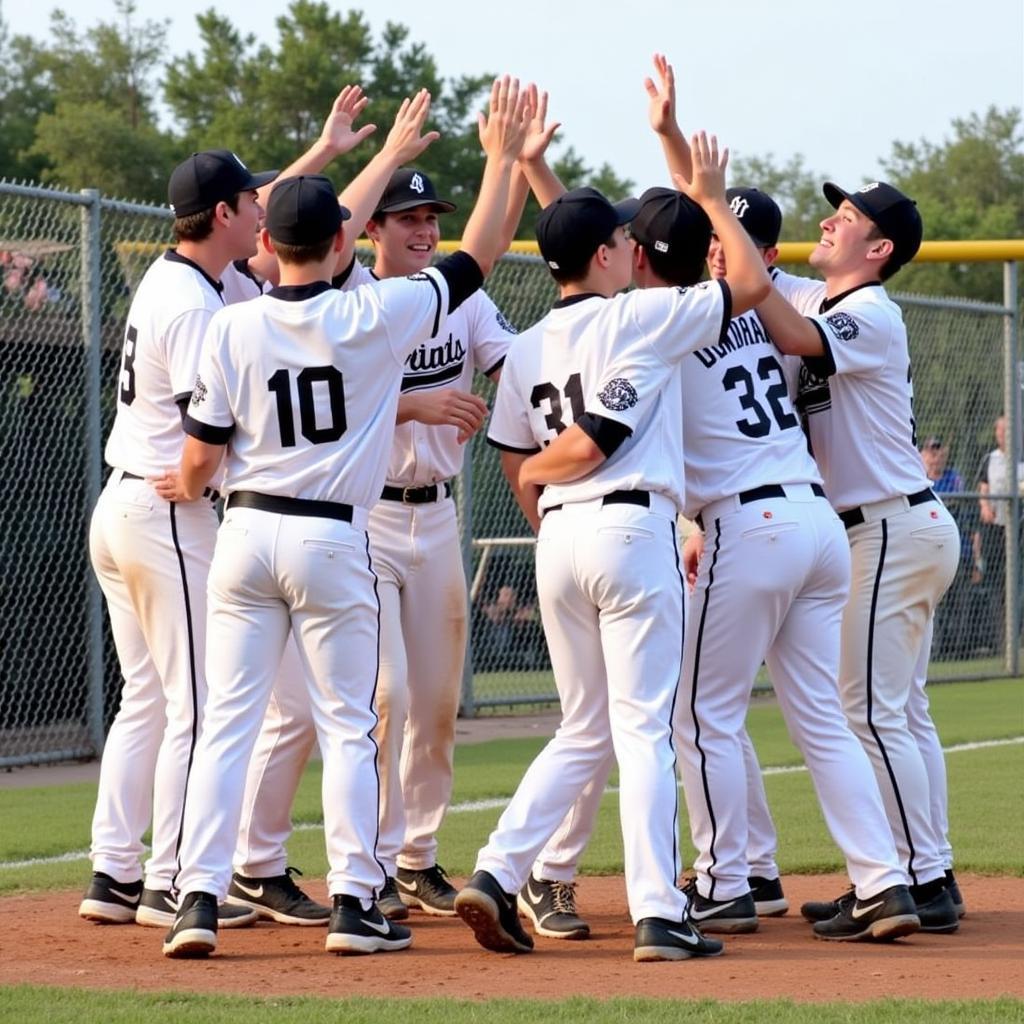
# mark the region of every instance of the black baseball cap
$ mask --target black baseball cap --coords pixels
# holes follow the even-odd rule
[[[273,240],[288,245],[315,245],[336,234],[342,222],[350,218],[351,212],[339,203],[332,182],[324,175],[301,175],[281,180],[271,191],[266,213],[265,225]]]
[[[172,171],[168,185],[168,199],[176,217],[188,216],[215,207],[218,202],[230,200],[239,193],[260,188],[276,178],[279,171],[251,172],[237,155],[228,150],[210,150],[192,154]]]
[[[838,208],[843,200],[847,200],[876,224],[884,237],[892,241],[894,248],[888,264],[895,268],[910,262],[919,249],[923,233],[922,220],[915,202],[891,185],[878,181],[867,184],[851,194],[829,181],[823,185],[823,194],[833,208]]]
[[[731,209],[756,245],[763,248],[771,248],[777,245],[782,223],[782,212],[776,202],[768,195],[755,188],[749,187],[728,188],[725,194]]]
[[[639,202],[640,207],[631,224],[632,237],[647,249],[664,255],[674,261],[695,257],[702,261],[706,257],[712,232],[710,220],[699,205],[680,192],[669,188],[657,187],[647,189],[641,196]]]
[[[590,187],[583,187],[567,191],[542,210],[537,220],[536,233],[541,255],[550,268],[557,270],[575,269],[584,264],[613,233],[616,228],[632,221],[640,208],[639,200],[630,197],[613,205],[600,191]]]
[[[373,214],[397,212],[423,205],[431,205],[441,212],[452,212],[456,210],[455,204],[438,198],[434,185],[425,173],[411,168],[399,168],[391,177]]]

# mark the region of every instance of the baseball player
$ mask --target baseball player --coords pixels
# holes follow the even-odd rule
[[[93,879],[78,910],[83,917],[100,922],[166,926],[174,919],[174,885],[185,787],[205,698],[204,658],[206,577],[218,521],[211,501],[178,505],[165,479],[166,469],[178,463],[181,443],[181,409],[188,403],[206,323],[227,300],[221,276],[236,285],[231,299],[245,298],[233,261],[241,266],[256,253],[257,232],[262,213],[256,189],[265,188],[276,172],[252,175],[232,152],[217,150],[194,155],[176,168],[168,184],[178,243],[151,266],[133,299],[128,318],[114,425],[105,451],[113,470],[92,518],[90,554],[107,602],[124,682],[120,708],[106,740],[93,825]],[[358,87],[346,87],[338,96],[317,142],[291,167],[317,167],[363,140],[368,130],[351,128],[366,102]],[[222,925],[247,924],[255,920],[249,909],[223,907]],[[142,837],[152,818],[152,854],[141,877]]]
[[[169,957],[205,956],[216,948],[216,901],[228,888],[247,768],[286,638],[293,635],[302,659],[324,764],[324,809],[333,909],[325,948],[343,954],[398,950],[412,943],[409,930],[382,917],[373,900],[385,877],[375,853],[378,813],[374,697],[377,676],[379,607],[366,524],[383,482],[405,358],[417,345],[440,334],[450,309],[472,295],[496,257],[495,241],[506,205],[511,164],[525,134],[525,102],[514,79],[496,81],[481,136],[487,158],[479,198],[463,236],[463,251],[416,275],[344,295],[330,288],[330,277],[344,243],[345,215],[326,178],[299,176],[278,185],[271,195],[263,243],[279,257],[282,284],[265,297],[225,310],[211,322],[186,425],[180,484],[189,498],[201,492],[228,445],[224,487],[229,496],[210,577],[209,702],[186,807],[178,915],[163,945]],[[415,157],[431,139],[418,134],[428,109],[428,96],[404,154]]]
[[[671,190],[649,190],[640,201],[613,207],[590,188],[566,193],[545,208],[537,225],[539,245],[563,296],[550,314],[513,343],[506,360],[488,438],[503,449],[502,464],[529,521],[540,521],[537,550],[538,595],[564,718],[554,738],[535,760],[477,860],[476,872],[456,898],[456,909],[486,948],[526,953],[534,945],[517,920],[516,896],[544,842],[613,743],[620,767],[622,823],[630,913],[637,926],[634,959],[642,962],[719,954],[722,944],[702,937],[686,917],[686,899],[674,885],[677,872],[675,782],[670,720],[679,677],[684,581],[680,572],[674,520],[683,497],[680,467],[660,457],[680,432],[679,396],[667,390],[637,418],[638,393],[627,378],[607,382],[594,409],[584,412],[582,398],[593,391],[611,345],[634,343],[659,365],[718,337],[733,305],[743,312],[765,293],[767,278],[753,247],[724,202],[724,167],[715,148],[695,140],[708,160],[699,163],[699,194],[716,229],[737,252],[734,281],[691,289],[655,288],[608,299],[634,276],[643,283],[667,283],[668,263],[695,280],[707,245],[709,221],[692,202]],[[560,462],[537,452],[563,432],[577,445],[596,450],[600,467],[572,483],[536,488],[560,472]],[[628,219],[641,247],[628,243],[620,225]]]
[[[809,259],[825,283],[774,272],[773,291],[757,313],[781,351],[801,357],[798,404],[806,416],[810,442],[830,500],[846,527],[852,560],[851,594],[843,615],[839,681],[844,710],[874,767],[901,862],[912,882],[911,890],[923,930],[949,932],[958,928],[957,912],[947,887],[941,841],[931,814],[931,795],[925,761],[908,725],[907,713],[916,663],[933,610],[956,572],[960,549],[957,525],[931,490],[915,445],[910,364],[905,327],[898,306],[890,300],[882,284],[915,255],[922,237],[921,219],[914,202],[887,183],[873,182],[850,194],[827,182],[823,194],[837,212],[822,222],[822,238]],[[855,932],[872,905],[853,892],[835,901],[805,904],[801,913],[834,933]]]

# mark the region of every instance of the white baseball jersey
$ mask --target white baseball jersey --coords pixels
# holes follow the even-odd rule
[[[182,441],[181,416],[177,402],[186,399],[193,389],[205,329],[211,317],[225,306],[220,284],[191,261],[171,249],[148,268],[129,308],[114,424],[105,449],[106,463],[143,477],[157,475],[179,463]]]
[[[799,375],[797,407],[806,414],[812,451],[824,477],[826,493],[838,511],[920,491],[929,485],[915,442],[912,403],[913,393],[907,337],[901,311],[879,283],[867,283],[829,300],[823,283],[797,277],[772,269],[773,282],[780,294],[817,327],[826,350],[824,357],[804,360]]]
[[[271,289],[272,285],[269,281],[260,282],[249,268],[247,260],[238,260],[229,264],[221,276],[222,296],[226,305],[258,297]]]
[[[599,497],[617,490],[647,490],[667,494],[681,509],[683,502],[683,478],[679,452],[682,446],[681,388],[666,386],[641,406],[637,389],[630,379],[608,376],[606,369],[620,353],[629,352],[628,358],[663,371],[698,346],[718,339],[729,316],[728,289],[709,283],[692,289],[658,288],[636,291],[607,300],[593,294],[563,300],[539,323],[517,338],[508,351],[487,438],[498,447],[521,452],[537,451],[588,411],[627,426],[633,433],[598,469],[578,481],[546,486],[538,505],[542,512],[553,505]]]
[[[448,388],[471,391],[475,372],[490,374],[500,368],[515,332],[493,302],[482,290],[478,290],[449,316],[444,329],[436,338],[422,340],[406,358],[400,392]],[[397,424],[388,465],[386,483],[398,486],[421,486],[449,479],[461,471],[466,446],[458,442],[458,428],[450,425],[429,425],[413,421]],[[346,291],[365,285],[374,285],[381,280],[356,260],[342,287]]]
[[[325,283],[276,289],[261,298],[224,309],[210,322],[185,428],[204,442],[228,444],[224,489],[229,492],[243,488],[272,495],[339,502],[368,509],[379,499],[386,469],[387,449],[396,416],[401,368],[410,351],[423,339],[436,337],[447,316],[448,286],[442,272],[432,269],[412,278],[393,279],[345,295]],[[254,350],[252,338],[262,339],[259,348]]]

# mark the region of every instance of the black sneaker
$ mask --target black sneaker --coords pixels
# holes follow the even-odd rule
[[[756,931],[758,927],[758,918],[753,896],[749,891],[742,896],[726,900],[719,900],[702,896],[697,889],[697,882],[695,878],[684,884],[682,891],[687,897],[689,908],[688,915],[691,921],[698,925],[703,932],[724,934],[747,933]]]
[[[82,918],[103,924],[133,923],[143,888],[142,879],[129,883],[120,883],[105,873],[95,871],[89,886],[79,907],[78,913]]]
[[[841,941],[889,941],[918,931],[921,923],[916,911],[916,907],[907,885],[895,885],[867,899],[842,900],[842,910],[831,919],[814,923],[813,928],[815,936],[823,939]]]
[[[395,877],[387,876],[385,883],[377,899],[377,905],[383,916],[389,920],[403,920],[409,918],[409,911],[399,894]]]
[[[195,958],[206,957],[216,949],[218,924],[218,910],[216,896],[202,892],[191,892],[184,896],[172,925],[165,938],[162,949],[164,956],[171,958]]]
[[[398,866],[396,880],[401,901],[408,907],[418,907],[430,915],[450,917],[456,916],[454,902],[457,892],[443,868],[436,864],[428,869],[405,869]]]
[[[959,926],[959,916],[951,895],[946,885],[945,876],[931,882],[910,887],[910,893],[915,903],[920,923],[920,930],[924,932],[946,934],[957,931]]]
[[[338,894],[333,897],[333,906],[325,944],[325,950],[341,955],[361,955],[405,949],[412,944],[412,933],[408,927],[393,923],[382,914],[378,904],[372,904],[369,910],[364,910],[358,897]]]
[[[234,872],[227,894],[227,903],[255,911],[257,915],[280,923],[301,926],[320,926],[328,924],[332,908],[316,902],[307,896],[295,882],[292,875],[303,875],[297,868],[287,867],[283,876],[249,877]]]
[[[516,897],[503,891],[495,878],[488,872],[480,870],[474,873],[465,886],[457,894],[454,904],[455,911],[472,929],[479,944],[485,948],[498,952],[527,953],[533,950],[533,939],[521,926],[517,911]]]
[[[855,902],[856,898],[854,887],[851,885],[843,894],[834,900],[828,901],[813,901],[802,904],[800,910],[805,920],[812,923],[827,921],[833,918]]]
[[[172,927],[175,921],[177,912],[177,902],[171,890],[158,890],[146,888],[143,892],[135,916],[135,924],[148,927]],[[220,929],[246,927],[254,925],[260,916],[249,907],[234,906],[225,903],[218,906],[218,925]]]
[[[636,924],[633,961],[640,962],[675,961],[696,957],[719,956],[723,951],[723,945],[719,940],[705,938],[698,929],[685,917],[679,922],[658,918],[644,918]]]
[[[788,912],[789,906],[779,878],[770,879],[759,876],[750,876],[748,881],[755,906],[756,913],[760,917],[768,917],[783,916]]]
[[[964,917],[966,913],[966,909],[964,900],[953,871],[948,868],[945,872],[946,885],[957,912],[958,918]]]
[[[575,884],[556,880],[538,879],[531,874],[518,896],[518,909],[531,920],[536,934],[559,939],[580,940],[588,938],[590,933],[589,925],[578,915],[575,898]]]

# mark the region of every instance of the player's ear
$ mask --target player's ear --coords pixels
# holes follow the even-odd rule
[[[365,228],[365,234],[372,242],[377,243],[380,237],[380,225],[372,218],[367,221]]]
[[[340,253],[343,249],[345,245],[345,234],[344,221],[339,227],[335,237],[332,249],[335,253]]]
[[[224,201],[219,201],[214,208],[214,220],[226,226],[230,223],[230,215],[234,212],[231,208],[228,203]]]
[[[773,265],[778,256],[779,251],[777,247],[766,247],[761,250],[765,266],[769,267]]]
[[[881,238],[872,242],[867,254],[868,261],[883,261],[887,260],[894,250],[893,242],[889,239],[885,238]]]
[[[265,228],[262,228],[260,232],[260,239],[263,246],[266,251],[271,254],[275,254],[275,251],[269,231]]]

